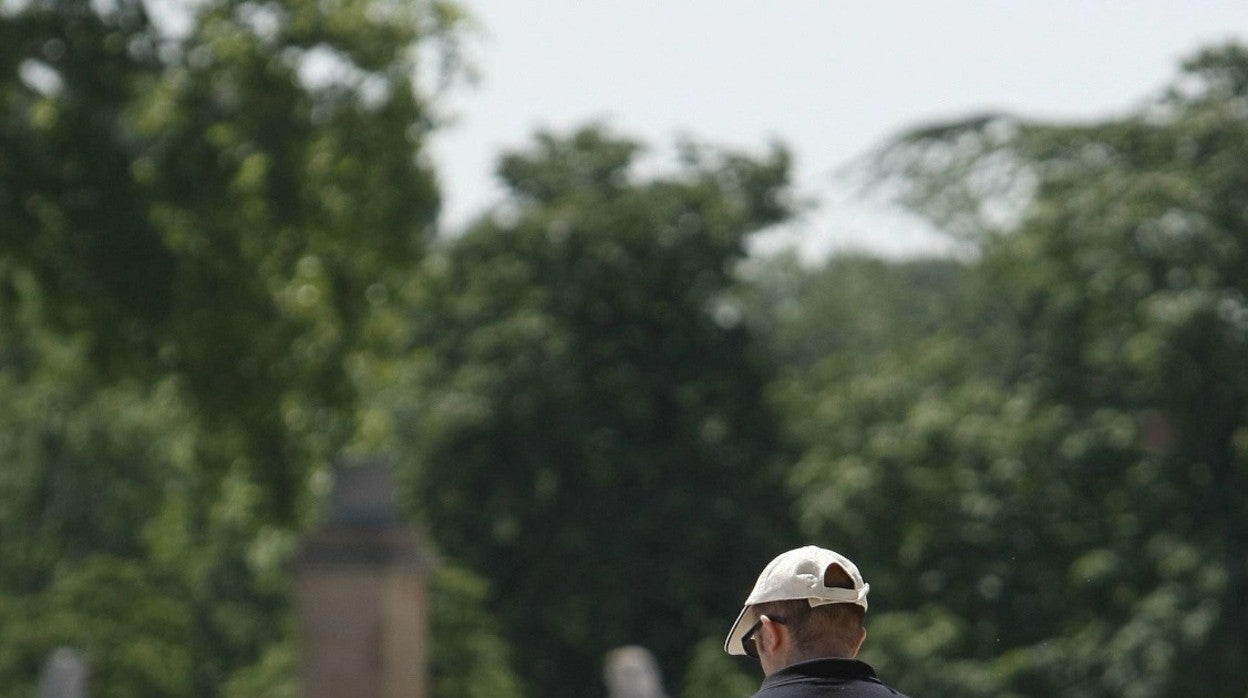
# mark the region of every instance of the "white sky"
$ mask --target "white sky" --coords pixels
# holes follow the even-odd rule
[[[892,256],[941,250],[944,243],[916,223],[850,202],[833,186],[832,171],[891,135],[921,123],[987,111],[1005,111],[1025,116],[1068,119],[1096,118],[1127,110],[1160,88],[1197,47],[1234,38],[1248,41],[1248,0],[877,0],[627,0],[463,0],[482,28],[469,48],[482,79],[475,87],[460,87],[449,100],[458,120],[435,137],[432,150],[444,190],[444,230],[454,230],[501,198],[492,170],[501,151],[523,147],[537,128],[566,130],[597,119],[617,133],[641,140],[657,153],[670,155],[673,139],[683,134],[708,143],[760,151],[774,138],[786,143],[796,156],[795,189],[822,200],[821,209],[771,238],[795,243],[809,258],[852,247]]]

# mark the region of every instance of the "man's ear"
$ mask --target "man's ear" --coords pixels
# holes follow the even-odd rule
[[[778,648],[782,640],[781,634],[783,625],[774,621],[768,616],[764,614],[761,618],[767,630],[766,634],[761,637],[760,641],[767,643],[766,647],[769,653],[774,653]]]
[[[850,658],[856,658],[865,639],[867,632],[865,627],[860,626],[859,628],[857,640],[851,649]]]

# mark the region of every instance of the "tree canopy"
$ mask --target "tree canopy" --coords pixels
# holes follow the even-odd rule
[[[562,137],[542,133],[531,150],[504,156],[499,171],[513,193],[506,208],[430,254],[417,273],[410,341],[418,377],[406,393],[419,396],[404,426],[417,507],[445,554],[487,575],[495,593],[494,602],[533,695],[577,695],[600,682],[602,656],[614,646],[641,642],[657,652],[666,674],[677,683],[696,639],[719,628],[740,600],[731,584],[768,559],[771,543],[788,535],[790,514],[780,478],[777,417],[760,398],[769,376],[727,292],[747,234],[782,219],[788,157],[778,148],[762,158],[686,146],[684,170],[662,178],[640,179],[630,170],[639,146],[593,126]]]
[[[432,172],[419,153],[435,116],[428,94],[414,82],[414,46],[452,40],[456,9],[452,4],[203,2],[162,23],[135,1],[38,0],[0,5],[0,442],[0,683],[25,691],[46,652],[59,643],[81,647],[95,666],[97,695],[219,695],[230,679],[288,638],[286,560],[318,496],[313,484],[357,433],[357,388],[350,368],[380,349],[378,323],[431,235],[438,205]]]
[[[432,686],[440,698],[594,695],[607,649],[637,643],[656,651],[669,686],[686,698],[749,692],[755,680],[717,646],[759,569],[777,552],[812,541],[855,558],[873,587],[866,656],[889,682],[914,696],[1244,696],[1248,691],[1248,345],[1248,48],[1229,44],[1196,54],[1166,92],[1124,116],[1072,125],[994,114],[916,129],[871,155],[872,174],[977,252],[967,258],[896,261],[844,256],[806,267],[791,258],[748,259],[745,238],[792,216],[785,148],[751,154],[684,143],[672,172],[639,175],[643,145],[599,125],[549,134],[499,159],[508,199],[464,229],[438,238],[435,172],[422,154],[439,102],[415,77],[431,46],[454,58],[463,14],[453,3],[206,0],[179,17],[153,18],[139,0],[0,0],[0,696],[30,696],[43,658],[59,644],[83,649],[93,669],[93,696],[294,696],[298,647],[291,631],[289,562],[297,537],[317,516],[332,462],[348,453],[393,458],[408,521],[427,526],[445,564],[432,576]]]
[[[901,687],[921,695],[1242,695],[1248,687],[1242,665],[1246,605],[1244,542],[1248,366],[1245,170],[1248,51],[1232,46],[1205,51],[1189,62],[1173,89],[1132,116],[1092,125],[1048,124],[1001,116],[918,130],[884,150],[878,162],[904,183],[912,204],[979,243],[979,256],[966,266],[982,290],[972,304],[950,306],[999,323],[993,330],[942,332],[882,354],[870,372],[834,376],[808,394],[820,427],[791,480],[806,531],[822,539],[852,541],[884,605],[874,621],[870,654]]]

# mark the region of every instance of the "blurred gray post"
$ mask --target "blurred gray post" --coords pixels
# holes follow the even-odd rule
[[[667,698],[663,685],[658,665],[652,653],[644,647],[636,646],[625,646],[613,650],[607,654],[605,659],[604,676],[608,691],[608,698]]]
[[[301,652],[300,675],[304,698],[424,698],[427,694],[427,600],[425,582],[428,563],[420,537],[399,522],[394,503],[394,481],[388,462],[368,462],[336,468],[332,511],[325,525],[303,540],[295,562],[297,618]]]
[[[86,663],[76,650],[66,647],[58,647],[50,654],[43,667],[40,684],[39,698],[86,698],[86,689],[88,670]]]

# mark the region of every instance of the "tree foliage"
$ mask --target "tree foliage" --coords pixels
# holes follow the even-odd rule
[[[901,178],[910,197],[938,220],[980,240],[980,256],[967,267],[986,293],[967,309],[1001,323],[996,329],[939,333],[903,348],[874,371],[829,379],[810,394],[823,428],[792,475],[805,530],[823,539],[851,541],[879,596],[869,654],[902,687],[921,695],[1242,695],[1248,687],[1242,664],[1246,608],[1244,479],[1248,472],[1248,365],[1245,168],[1248,145],[1248,52],[1233,45],[1199,54],[1167,94],[1124,119],[1073,127],[998,116],[918,131],[887,149],[880,161]],[[1026,189],[1001,187],[1004,172],[1027,180]]]
[[[777,419],[760,400],[767,374],[726,292],[746,234],[781,219],[788,158],[779,149],[762,159],[687,146],[685,169],[671,176],[639,181],[630,169],[639,147],[593,126],[564,137],[541,134],[532,150],[504,157],[500,171],[514,195],[506,208],[427,258],[418,274],[412,344],[419,367],[409,418],[416,502],[444,553],[487,576],[494,591],[493,601],[534,695],[583,695],[586,687],[599,685],[603,653],[616,646],[640,642],[657,652],[667,677],[679,677],[695,639],[719,629],[739,600],[735,581],[765,560],[788,527],[789,514],[779,477]]]
[[[454,7],[444,3],[204,2],[158,24],[139,1],[36,0],[0,4],[0,391],[3,396],[0,484],[0,627],[6,628],[0,683],[17,691],[32,684],[37,655],[53,642],[77,644],[99,659],[94,688],[101,695],[218,695],[234,673],[256,662],[287,635],[285,561],[314,500],[308,483],[356,434],[357,388],[350,370],[380,348],[378,323],[427,242],[438,206],[431,170],[418,156],[433,117],[428,96],[414,86],[414,46],[453,37]],[[147,619],[175,615],[179,621],[161,629]]]
[[[499,162],[509,200],[458,236],[433,242],[437,187],[420,151],[436,119],[433,100],[413,82],[418,46],[454,53],[459,10],[449,3],[210,0],[158,23],[138,0],[0,0],[0,694],[30,695],[42,660],[59,644],[79,647],[92,663],[95,695],[226,696],[293,695],[297,650],[290,633],[288,561],[297,533],[313,518],[326,465],[346,450],[391,451],[402,465],[409,514],[429,524],[448,564],[433,578],[433,689],[443,697],[593,694],[604,652],[631,643],[656,650],[673,691],[689,696],[746,693],[751,682],[716,648],[758,568],[801,535],[856,558],[874,587],[867,656],[890,682],[921,696],[1243,696],[1248,690],[1248,510],[1248,50],[1235,44],[1200,52],[1165,93],[1122,118],[1075,126],[994,114],[915,130],[875,155],[875,172],[947,231],[977,243],[975,258],[900,262],[842,256],[812,270],[785,259],[745,260],[743,238],[788,217],[788,156],[780,147],[760,157],[684,144],[676,173],[639,177],[640,145],[597,127],[549,135]]]
[[[434,572],[431,581],[431,597],[434,601],[429,619],[432,642],[431,673],[432,695],[442,698],[518,698],[523,695],[512,657],[514,653],[502,635],[497,621],[485,608],[489,598],[488,583],[478,575],[450,565],[440,565]]]

